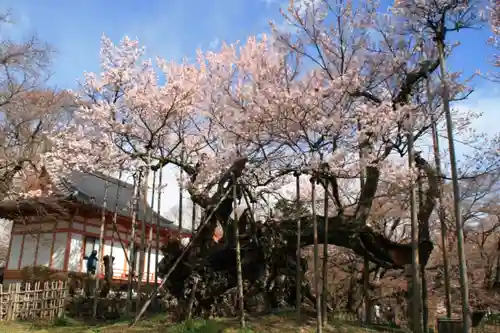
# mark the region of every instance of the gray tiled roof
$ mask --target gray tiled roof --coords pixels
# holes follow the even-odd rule
[[[59,180],[59,187],[64,187],[63,192],[70,193],[79,201],[100,207],[104,206],[105,193],[107,192],[106,198],[107,198],[106,208],[110,211],[114,211],[116,206],[118,214],[125,216],[131,217],[130,207],[133,197],[133,186],[130,184],[115,178],[99,173],[87,173],[79,171],[72,171],[69,175]],[[158,214],[153,210],[149,204],[145,204],[144,199],[139,199],[138,220],[149,222],[152,218],[153,225],[157,223]],[[160,225],[167,228],[176,229],[177,227],[173,222],[160,215]],[[183,232],[191,232],[188,230],[183,230]]]

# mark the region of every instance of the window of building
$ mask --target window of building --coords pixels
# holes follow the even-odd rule
[[[134,268],[134,277],[138,276],[139,272],[140,262],[140,244],[138,243],[134,243],[133,254],[134,255],[130,256],[130,259]],[[127,268],[127,273],[126,271],[127,277],[129,272],[128,269],[130,268]],[[127,251],[129,253],[130,253],[128,249]]]
[[[136,276],[139,272],[140,256],[140,244],[136,243],[134,245],[134,255],[133,257],[135,270],[135,274]]]
[[[95,250],[99,251],[99,239],[95,237],[86,236],[84,240],[85,248],[84,256],[88,256]]]

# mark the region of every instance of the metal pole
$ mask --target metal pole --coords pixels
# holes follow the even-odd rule
[[[454,143],[453,124],[450,108],[448,85],[446,81],[446,73],[444,53],[444,41],[439,39],[437,40],[440,64],[440,71],[443,88],[443,106],[445,114],[448,140],[450,157],[450,161],[452,181],[454,200],[454,212],[455,218],[457,243],[459,259],[460,287],[462,302],[463,332],[468,333],[470,325],[469,314],[469,290],[467,273],[466,258],[464,243],[463,226],[461,212],[460,192],[458,180],[458,173],[456,161],[456,155]]]

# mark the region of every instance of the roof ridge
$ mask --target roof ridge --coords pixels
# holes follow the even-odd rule
[[[107,176],[104,172],[98,171],[93,172],[81,171],[77,171],[88,175],[94,176],[108,182],[114,183],[114,184],[122,187],[133,188],[133,185],[121,179],[108,175]]]
[[[95,177],[95,181],[101,181],[101,187],[103,182],[109,182],[118,192],[118,188],[123,188],[125,192],[119,195],[125,194],[125,197],[130,196],[133,191],[134,186],[123,180],[104,173],[100,171],[93,172],[74,169],[67,172],[61,173],[60,168],[55,161],[46,158],[43,163],[49,177],[54,192],[58,195],[66,197],[83,195],[88,200],[93,193],[86,193],[85,187],[81,188],[79,183],[88,181],[95,182],[88,179],[78,180],[78,177],[85,176]],[[150,203],[147,196],[143,191],[139,191],[138,204],[139,209],[137,213],[143,218],[151,219],[150,221],[144,220],[148,224],[155,224],[158,218],[164,226],[172,230],[174,227],[174,223],[160,212],[155,210],[154,203]],[[129,214],[119,209],[120,214]],[[182,232],[191,232],[187,229],[183,228]]]

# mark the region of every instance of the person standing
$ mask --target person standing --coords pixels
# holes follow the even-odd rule
[[[98,260],[97,255],[97,250],[93,250],[89,256],[84,256],[84,259],[88,260],[87,261],[87,284],[86,293],[87,297],[93,296],[93,292],[95,287],[95,276],[97,268],[97,264]]]
[[[90,275],[95,275],[96,273],[98,259],[97,256],[97,250],[93,250],[89,257],[85,256],[84,259],[87,259],[87,273]]]

